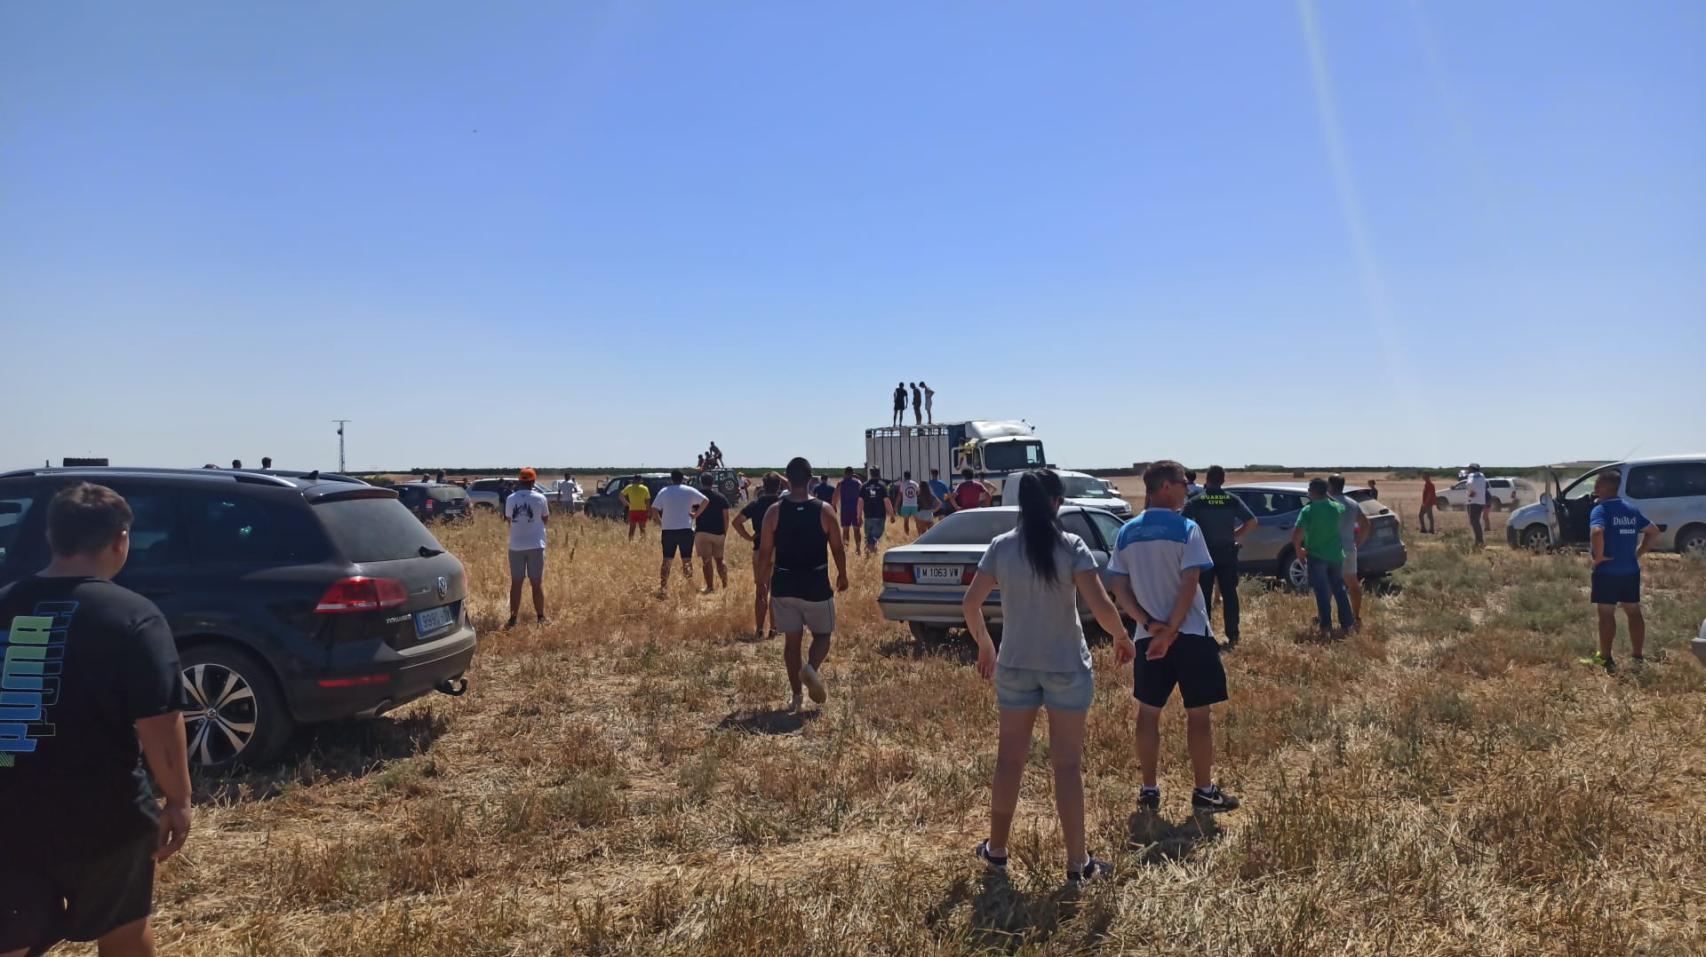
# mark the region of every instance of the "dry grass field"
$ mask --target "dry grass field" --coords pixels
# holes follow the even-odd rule
[[[1113,881],[1065,896],[1043,735],[1039,731],[1017,823],[1010,880],[987,879],[969,853],[984,828],[995,741],[994,694],[969,665],[969,644],[924,653],[877,613],[878,563],[853,558],[854,588],[840,600],[841,629],[825,673],[832,695],[822,709],[788,716],[780,641],[751,639],[750,552],[730,538],[732,590],[707,597],[677,579],[667,600],[656,599],[657,536],[631,544],[614,524],[553,521],[547,577],[553,624],[504,631],[504,530],[489,516],[440,536],[467,563],[482,646],[466,698],[433,697],[380,720],[307,731],[282,763],[227,781],[202,780],[200,820],[187,851],[164,869],[158,893],[161,952],[175,955],[678,954],[682,955],[1031,954],[1706,954],[1706,672],[1685,650],[1706,612],[1706,568],[1666,554],[1648,559],[1649,667],[1611,677],[1575,662],[1593,642],[1585,557],[1468,547],[1459,513],[1436,539],[1409,534],[1411,564],[1369,606],[1364,633],[1343,644],[1308,641],[1311,600],[1249,583],[1244,644],[1227,658],[1234,697],[1216,716],[1221,779],[1245,808],[1203,825],[1190,818],[1182,714],[1167,713],[1160,819],[1137,817],[1129,673],[1096,648],[1098,689],[1085,755],[1092,847],[1118,867]]]

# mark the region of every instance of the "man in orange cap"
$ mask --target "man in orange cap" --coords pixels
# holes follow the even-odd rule
[[[524,579],[531,581],[533,606],[539,623],[547,623],[542,579],[546,546],[546,524],[548,517],[548,504],[544,495],[535,487],[536,473],[533,468],[522,468],[518,476],[518,486],[504,502],[504,518],[509,527],[509,561],[511,576],[509,616],[505,629],[515,627],[521,600]]]

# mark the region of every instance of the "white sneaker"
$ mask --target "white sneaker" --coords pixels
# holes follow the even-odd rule
[[[825,703],[827,696],[827,690],[822,678],[814,668],[808,663],[802,663],[801,670],[801,678],[813,702],[819,704]]]

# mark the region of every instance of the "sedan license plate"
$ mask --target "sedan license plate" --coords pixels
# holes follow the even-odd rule
[[[958,584],[962,581],[963,566],[957,565],[917,565],[914,572],[915,580],[921,584]]]
[[[417,612],[414,617],[417,635],[423,637],[450,627],[454,623],[455,613],[455,605],[448,605]]]

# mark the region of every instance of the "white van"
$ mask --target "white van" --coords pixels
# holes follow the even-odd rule
[[[1620,496],[1630,502],[1661,530],[1655,548],[1706,557],[1706,453],[1643,458],[1609,464],[1588,472],[1563,485],[1554,472],[1539,502],[1519,508],[1509,515],[1506,534],[1509,544],[1538,550],[1558,545],[1585,545],[1589,540],[1588,524],[1595,501],[1592,495],[1597,475],[1612,468],[1621,472]]]
[[[1065,505],[1100,509],[1111,513],[1123,521],[1132,517],[1131,507],[1111,489],[1110,484],[1086,473],[1068,470],[1055,470],[1062,480],[1065,494]],[[1004,481],[999,504],[1014,506],[1018,505],[1018,487],[1022,472],[1009,475]]]

